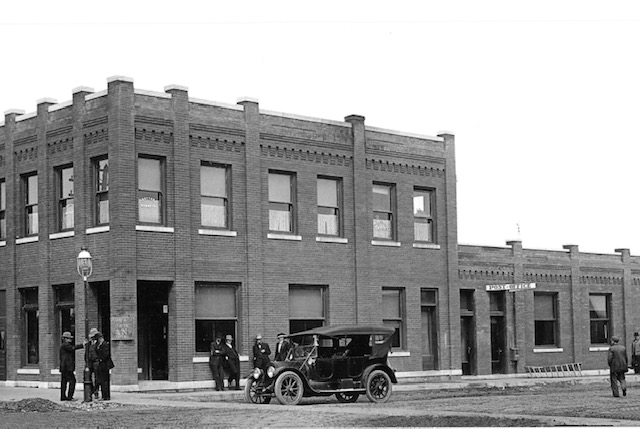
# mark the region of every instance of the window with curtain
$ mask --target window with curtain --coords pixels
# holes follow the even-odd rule
[[[610,295],[606,294],[589,294],[590,327],[590,336],[592,344],[609,344],[611,335],[610,328]]]
[[[229,228],[229,214],[228,187],[229,167],[206,162],[202,162],[200,170],[201,216],[201,224],[204,227],[221,228]]]
[[[340,236],[340,193],[341,183],[338,179],[319,177],[317,181],[318,226],[318,234],[325,235]]]
[[[395,330],[392,341],[392,347],[404,349],[404,330],[403,291],[399,289],[383,288],[382,293],[382,303],[383,325],[394,328]]]
[[[22,363],[28,365],[39,364],[39,337],[38,320],[39,316],[38,295],[38,288],[21,289],[22,311],[23,337]]]
[[[138,158],[138,218],[139,222],[146,223],[162,224],[164,220],[163,215],[164,208],[163,207],[164,184],[163,169],[163,160],[156,158],[141,157]]]
[[[373,193],[373,238],[394,240],[394,214],[395,210],[394,203],[393,187],[389,185],[379,184],[374,184],[372,189]]]
[[[4,180],[0,180],[0,239],[6,239],[7,235],[6,230],[6,183]]]
[[[239,285],[235,284],[219,283],[197,283],[195,287],[195,316],[196,352],[208,352],[210,349],[210,344],[214,341],[216,333],[222,335],[223,339],[229,333],[237,342],[237,333],[238,315],[237,290]]]
[[[414,240],[424,242],[435,242],[434,235],[434,223],[432,207],[433,191],[420,189],[414,189],[413,201],[414,219]]]
[[[37,235],[39,231],[38,220],[39,220],[38,211],[38,178],[37,174],[31,174],[29,175],[23,176],[23,187],[24,205],[24,233],[26,236]]]
[[[303,331],[324,325],[326,319],[325,308],[325,286],[311,286],[291,285],[289,289],[289,311],[290,315],[289,326],[289,332],[294,333]]]
[[[56,169],[57,190],[58,208],[57,213],[58,231],[74,229],[74,171],[72,165]]]
[[[288,173],[270,172],[268,178],[269,208],[269,230],[279,232],[289,232],[293,233],[295,229],[294,221],[295,217],[295,205],[294,201],[295,191],[295,184],[294,175]]]
[[[557,308],[557,294],[553,293],[536,293],[534,295],[534,334],[536,346],[558,346],[558,331]]]
[[[94,195],[95,225],[104,225],[109,224],[109,162],[107,157],[104,157],[93,160],[94,182]]]

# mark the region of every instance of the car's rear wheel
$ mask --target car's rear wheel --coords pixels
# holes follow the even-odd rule
[[[252,377],[248,377],[244,390],[245,401],[249,403],[260,404],[268,404],[271,400],[271,396],[265,396],[259,395],[257,391],[258,381]]]
[[[388,401],[392,391],[392,383],[389,375],[385,372],[381,370],[373,370],[367,378],[366,387],[366,395],[371,402],[382,403]]]
[[[300,376],[294,372],[288,371],[279,376],[276,380],[275,385],[275,395],[279,402],[284,405],[297,405],[302,399],[304,391],[304,387]]]
[[[359,397],[359,393],[347,392],[340,392],[335,394],[336,398],[337,398],[338,402],[345,403],[351,403],[356,402]]]

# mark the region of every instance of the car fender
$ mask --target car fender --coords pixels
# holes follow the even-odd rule
[[[397,379],[394,371],[389,368],[388,366],[380,364],[375,364],[366,368],[363,372],[361,379],[364,384],[368,378],[370,373],[375,370],[381,370],[388,374],[393,384],[397,384]]]

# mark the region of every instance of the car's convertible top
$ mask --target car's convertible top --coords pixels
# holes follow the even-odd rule
[[[389,336],[396,332],[394,328],[382,326],[370,325],[331,325],[329,326],[322,326],[310,330],[288,335],[288,337],[296,337],[310,335],[320,335],[330,337],[338,337],[347,335],[380,335]]]

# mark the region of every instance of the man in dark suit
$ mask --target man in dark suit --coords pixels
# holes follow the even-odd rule
[[[232,389],[232,382],[235,381],[235,385],[234,390],[239,390],[240,388],[239,373],[240,375],[240,364],[239,355],[233,343],[233,336],[229,334],[226,337],[225,349],[224,353],[225,357],[226,369],[228,373],[228,385],[229,389]]]
[[[225,347],[221,339],[221,334],[217,333],[215,336],[215,340],[210,345],[210,355],[209,364],[215,384],[216,391],[224,391],[223,378],[223,364],[225,357]]]
[[[76,386],[75,369],[75,351],[83,347],[83,344],[73,345],[73,337],[69,331],[67,331],[62,334],[62,343],[60,347],[60,362],[61,384],[61,401],[72,401]]]
[[[259,333],[255,338],[255,342],[253,348],[253,360],[254,368],[261,368],[265,371],[270,362],[269,356],[271,353],[270,347],[267,343],[263,343],[262,337]]]
[[[620,338],[614,335],[611,339],[612,344],[608,352],[608,364],[610,368],[610,377],[612,393],[614,397],[619,397],[619,387],[621,388],[623,396],[626,396],[627,391],[626,386],[625,373],[627,372],[628,368],[627,352],[625,346],[619,344]]]
[[[284,333],[279,333],[277,336],[278,342],[276,346],[274,358],[275,361],[285,361],[291,348],[291,343],[286,339]]]
[[[109,343],[105,341],[102,332],[97,332],[94,337],[96,340],[95,351],[97,358],[97,369],[96,373],[97,383],[102,393],[102,400],[109,401],[110,399],[110,369],[114,367],[110,352],[110,347]]]

